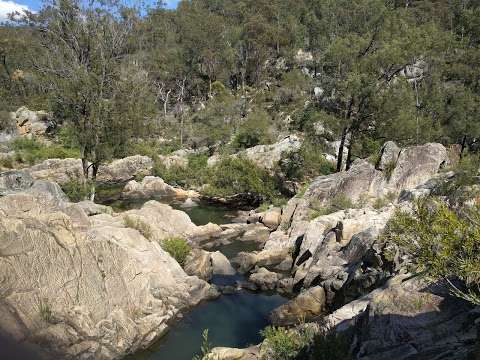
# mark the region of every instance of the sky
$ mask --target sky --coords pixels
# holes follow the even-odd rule
[[[21,12],[25,10],[34,11],[38,11],[41,6],[42,2],[41,0],[0,0],[0,22],[8,20],[7,19],[8,14],[16,11]],[[167,8],[175,8],[179,1],[180,0],[166,0]],[[156,0],[145,0],[145,2],[153,4],[157,2]],[[136,0],[128,0],[133,3]]]

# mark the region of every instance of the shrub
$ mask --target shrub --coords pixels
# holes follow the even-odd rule
[[[254,112],[248,116],[247,120],[242,124],[240,128],[237,132],[232,143],[232,147],[237,150],[242,149],[250,148],[260,144],[266,144],[271,143],[272,140],[269,134],[269,115],[264,112]]]
[[[153,232],[149,224],[146,223],[137,218],[130,216],[125,216],[123,220],[124,220],[124,225],[127,227],[134,229],[138,231],[147,239],[151,240],[153,237]]]
[[[391,180],[390,179],[392,175],[394,170],[395,170],[396,165],[397,164],[393,161],[386,163],[384,169],[384,175],[387,180]]]
[[[479,287],[480,281],[480,207],[470,208],[466,207],[462,209],[462,213],[458,214],[447,207],[444,203],[431,199],[421,199],[414,204],[412,213],[398,211],[387,225],[384,236],[387,240],[397,245],[410,256],[416,269],[434,278],[444,278],[457,277],[465,282],[470,289],[465,293],[453,288],[456,294],[480,305]]]
[[[41,300],[38,305],[38,311],[41,318],[43,320],[47,323],[51,323],[53,319],[53,313],[50,306],[47,301],[46,298],[45,300]]]
[[[268,360],[284,360],[295,359],[300,352],[311,342],[312,334],[307,328],[302,330],[287,329],[282,327],[269,326],[260,332],[265,340],[262,346],[266,354],[261,359]]]
[[[14,168],[14,163],[13,165],[14,160],[13,157],[9,156],[3,156],[5,157],[0,157],[0,168],[3,167],[11,169]]]
[[[47,145],[42,143],[35,139],[19,138],[13,141],[11,145],[12,149],[16,151],[16,157],[19,162],[25,162],[32,165],[47,159],[56,158],[62,159],[69,158],[77,158],[81,155],[77,149],[67,148],[58,144]]]
[[[203,154],[191,155],[188,158],[188,164],[186,167],[178,166],[172,166],[168,168],[157,158],[156,158],[153,169],[154,175],[161,177],[166,182],[170,184],[189,188],[201,186],[208,178],[209,169],[207,165],[208,156]]]
[[[335,165],[326,160],[323,154],[324,150],[324,146],[320,144],[305,140],[298,153],[290,154],[284,154],[281,161],[279,163],[279,170],[287,179],[300,181],[306,179],[315,177],[321,175],[327,175],[335,172]]]
[[[315,335],[311,348],[311,355],[309,358],[312,360],[348,360],[353,359],[350,350],[351,339],[345,334],[339,334],[330,331],[326,331]]]
[[[196,355],[191,359],[194,360],[216,360],[209,354],[211,350],[211,345],[209,341],[209,331],[210,330],[206,329],[202,332],[202,336],[201,353],[200,355]]]
[[[5,111],[0,111],[0,132],[7,131],[5,132],[10,132],[14,130],[15,130],[15,122],[11,117],[9,112]]]
[[[86,199],[90,196],[91,184],[90,182],[85,183],[79,179],[71,178],[70,180],[61,186],[63,191],[72,202],[78,202]]]
[[[280,196],[273,177],[265,170],[260,168],[250,161],[246,159],[238,157],[239,158],[227,158],[221,161],[212,168],[209,179],[209,185],[205,190],[206,195],[223,196],[231,196],[237,194],[251,194],[266,200],[271,200]]]
[[[325,205],[323,205],[317,201],[312,201],[310,204],[310,218],[313,219],[320,216],[324,215],[328,215],[335,212],[343,210],[357,208],[359,204],[354,204],[350,199],[343,194],[337,194]]]
[[[186,259],[189,254],[191,250],[191,247],[185,239],[181,238],[170,238],[162,241],[161,245],[163,249],[167,252],[183,267],[185,264]]]

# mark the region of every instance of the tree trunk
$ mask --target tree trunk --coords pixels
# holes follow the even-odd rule
[[[92,180],[90,190],[90,199],[93,203],[95,199],[96,189],[96,179],[98,171],[98,164],[94,163],[93,165],[92,163]]]
[[[467,137],[467,135],[464,135],[462,141],[461,145],[460,158],[461,159],[463,158],[463,154],[466,147]]]
[[[345,126],[342,132],[342,135],[338,152],[337,159],[337,172],[338,172],[342,171],[343,155],[345,143],[347,135],[347,131],[349,130]]]
[[[350,169],[352,161],[352,151],[354,136],[352,131],[348,144],[348,150],[346,162],[346,170],[348,171]]]

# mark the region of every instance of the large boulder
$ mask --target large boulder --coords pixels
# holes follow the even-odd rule
[[[102,214],[103,220],[84,224],[78,222],[83,212],[79,206],[61,201],[55,202],[52,195],[38,197],[37,193],[17,193],[0,198],[0,275],[0,330],[20,343],[36,345],[39,353],[45,352],[51,357],[61,358],[104,359],[118,359],[138,349],[146,347],[163,335],[179,312],[197,304],[211,294],[210,286],[196,277],[189,277],[172,257],[162,249],[159,243],[146,239],[139,231],[124,226],[109,215]],[[165,209],[159,209],[162,213],[159,218],[166,216]],[[153,214],[154,205],[147,210]]]
[[[137,155],[115,160],[107,165],[100,166],[98,171],[97,180],[101,182],[111,182],[118,183],[130,181],[137,177],[141,177],[150,175],[153,167],[153,160],[146,156]]]
[[[187,274],[197,276],[202,279],[207,281],[211,279],[213,275],[235,275],[235,271],[226,257],[220,252],[208,252],[202,249],[194,248],[191,251],[186,260],[184,268]]]
[[[68,158],[66,159],[48,159],[38,164],[24,170],[36,180],[40,180],[53,181],[63,185],[73,179],[83,179],[83,169],[81,159],[76,159]]]
[[[280,274],[270,271],[262,267],[255,272],[250,275],[249,280],[250,281],[255,284],[261,289],[265,291],[270,291],[275,290],[277,284],[282,277]]]
[[[122,192],[122,198],[141,198],[164,197],[186,198],[199,197],[199,194],[194,191],[187,191],[180,188],[176,188],[164,182],[164,180],[158,177],[150,176],[146,176],[140,183],[134,180],[128,182]]]
[[[308,289],[301,293],[294,299],[272,311],[270,316],[271,320],[274,325],[283,326],[295,325],[302,321],[308,321],[322,314],[325,310],[325,292],[323,288],[319,286]]]

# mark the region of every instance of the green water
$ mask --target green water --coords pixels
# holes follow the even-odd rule
[[[203,303],[193,309],[185,315],[183,319],[174,324],[169,332],[155,344],[147,350],[132,355],[127,359],[134,360],[190,360],[199,353],[202,342],[202,333],[204,329],[209,329],[209,341],[213,348],[217,346],[242,348],[259,343],[262,339],[260,333],[269,323],[268,315],[272,310],[285,303],[287,299],[279,295],[257,293],[241,290],[229,295],[224,295],[213,301]],[[218,224],[232,223],[237,214],[235,210],[220,206],[200,202],[194,207],[183,207],[181,202],[171,198],[158,198],[131,200],[125,200],[120,198],[121,187],[112,186],[104,190],[96,200],[100,203],[111,206],[117,211],[122,211],[141,208],[146,201],[153,200],[168,204],[174,208],[186,212],[196,225],[204,225],[210,222]],[[255,242],[245,242],[235,241],[230,244],[217,247],[211,251],[220,251],[230,259],[242,251],[257,251],[260,245]],[[212,283],[221,286],[235,286],[237,281],[245,281],[244,277],[236,275],[234,276],[217,276],[212,279]]]
[[[228,259],[234,258],[238,253],[243,252],[251,252],[255,251],[260,250],[263,245],[261,243],[252,241],[234,241],[233,243],[226,245],[222,245],[214,247],[208,251],[219,251],[223,253]]]
[[[273,309],[285,303],[286,299],[278,295],[267,295],[241,291],[231,295],[224,295],[217,300],[199,305],[194,309],[157,343],[148,350],[134,355],[129,359],[134,360],[191,360],[194,355],[198,354],[202,341],[202,333],[203,329],[209,329],[209,340],[212,346],[233,347],[240,348],[259,343],[262,339],[259,332],[269,324],[268,315]]]

